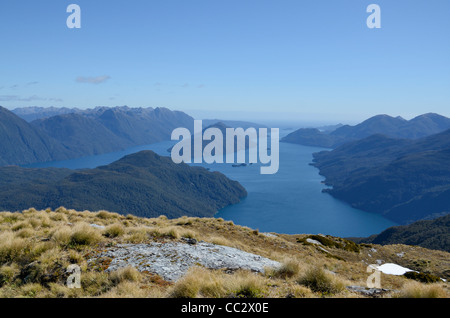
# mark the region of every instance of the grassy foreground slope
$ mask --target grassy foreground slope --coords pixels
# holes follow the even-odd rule
[[[42,211],[31,209],[13,213],[5,212],[0,213],[0,297],[148,297],[154,298],[197,297],[219,298],[230,297],[264,297],[268,298],[303,297],[369,297],[350,290],[348,286],[366,286],[368,265],[378,262],[395,263],[434,277],[449,278],[449,253],[404,245],[394,245],[356,244],[341,238],[316,235],[288,235],[261,233],[257,230],[236,225],[224,219],[184,217],[172,219],[162,216],[155,218],[144,218],[101,211],[95,212],[69,210],[61,207],[53,211],[49,209]],[[150,272],[139,272],[130,266],[110,273],[106,271],[111,260],[99,259],[93,263],[87,261],[99,252],[121,243],[182,242],[187,239],[229,246],[281,262],[283,266],[273,270],[266,270],[263,275],[244,270],[211,270],[204,267],[192,267],[186,276],[175,282],[169,282]],[[384,290],[380,297],[449,297],[449,285],[441,280],[426,284],[406,277],[381,274],[381,285]],[[67,268],[70,264],[77,264],[81,269],[81,288],[67,288],[66,283],[68,277]]]

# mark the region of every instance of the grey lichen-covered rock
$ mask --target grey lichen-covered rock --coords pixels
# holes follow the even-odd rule
[[[89,262],[95,262],[96,259],[106,257],[112,259],[106,271],[114,271],[121,268],[129,266],[134,267],[140,271],[148,271],[158,275],[168,281],[175,281],[182,277],[188,270],[192,266],[202,266],[211,269],[226,269],[231,270],[244,269],[263,273],[266,268],[276,268],[282,265],[280,263],[261,256],[245,252],[235,248],[208,243],[200,241],[195,244],[191,244],[182,242],[169,242],[165,243],[157,242],[153,242],[149,244],[121,244],[110,248],[100,253],[94,258],[90,259]]]
[[[390,291],[389,289],[379,288],[371,288],[360,286],[347,286],[346,288],[350,291],[352,292],[359,293],[365,296],[372,297],[379,297],[386,293]]]

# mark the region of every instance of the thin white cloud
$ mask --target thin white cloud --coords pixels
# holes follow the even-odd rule
[[[103,76],[89,77],[80,76],[76,78],[76,82],[81,83],[100,84],[105,82],[111,78],[110,76],[106,75]]]
[[[46,101],[61,102],[64,101],[60,98],[45,98],[35,95],[27,97],[23,97],[16,95],[0,95],[0,101],[17,102],[23,102],[42,101]]]

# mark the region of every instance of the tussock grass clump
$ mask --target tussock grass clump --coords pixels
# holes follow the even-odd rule
[[[297,281],[300,284],[305,286],[309,288],[314,292],[315,292],[327,295],[330,294],[335,294],[341,292],[345,290],[345,284],[339,279],[332,274],[325,271],[322,267],[318,267],[314,266],[306,270],[303,275],[301,275]]]
[[[192,225],[194,221],[193,222],[193,218],[189,218],[189,217],[184,216],[180,218],[176,221],[176,223],[174,224],[181,226],[188,226]]]
[[[121,224],[115,223],[106,227],[105,231],[104,229],[104,234],[106,237],[113,238],[121,236],[125,233],[125,229],[124,228]]]
[[[0,234],[0,264],[14,261],[25,255],[30,249],[31,245],[31,241],[21,238],[17,237],[11,232],[4,232]]]
[[[235,247],[233,243],[229,240],[223,237],[215,236],[211,237],[206,239],[206,240],[211,243],[213,244],[225,246],[231,247]]]
[[[140,227],[127,228],[123,238],[126,243],[131,243],[136,244],[143,243],[150,239],[151,234],[151,228],[143,226],[138,226]]]
[[[55,245],[55,243],[49,241],[45,241],[43,242],[39,242],[35,244],[33,244],[30,248],[29,255],[30,260],[35,259],[39,257],[43,254],[48,252],[49,250],[53,250],[57,253],[61,252],[61,251],[58,246]]]
[[[184,230],[180,231],[180,236],[181,238],[194,239],[198,240],[199,236],[200,235],[196,232],[192,230]]]
[[[22,220],[24,219],[22,214],[9,212],[1,212],[0,217],[0,223],[8,223],[10,224],[15,223],[20,220]]]
[[[52,233],[51,237],[58,245],[63,246],[68,246],[71,241],[72,233],[72,229],[68,226],[64,226],[57,229]]]
[[[110,278],[112,282],[116,285],[123,282],[139,282],[141,279],[141,274],[136,268],[129,266],[128,267],[122,268],[118,270],[111,273]]]
[[[19,275],[20,271],[20,270],[19,266],[15,263],[11,263],[10,265],[3,265],[0,269],[0,287],[6,284],[12,283],[17,276]]]
[[[214,298],[234,297],[245,298],[260,298],[268,296],[267,283],[263,276],[244,270],[240,270],[233,274],[226,274],[219,270],[210,270],[200,267],[192,267],[184,277],[177,281],[170,291],[169,297],[174,298],[195,298],[199,297]]]
[[[196,298],[198,295],[206,277],[208,282],[210,279],[209,273],[204,272],[202,269],[196,268],[191,268],[185,276],[176,283],[170,292],[169,297],[174,298]]]
[[[176,239],[180,238],[180,231],[177,227],[173,226],[168,226],[170,227],[166,227],[159,229],[154,229],[154,231],[152,233],[154,237],[168,238],[172,239]]]
[[[87,264],[86,260],[82,254],[81,254],[77,251],[73,250],[69,250],[67,254],[67,259],[70,264],[76,264],[80,266],[82,270],[86,271]]]
[[[68,263],[61,259],[61,251],[59,247],[57,248],[52,248],[47,250],[38,256],[36,260],[23,267],[20,274],[23,279],[25,283],[37,283],[45,287],[47,287],[49,283],[54,282],[64,283],[65,274]]]
[[[42,223],[40,219],[38,218],[36,218],[32,217],[28,219],[29,224],[31,225],[33,229],[39,229],[41,227]]]
[[[20,288],[20,293],[19,291],[20,296],[27,298],[34,298],[39,297],[42,292],[44,291],[44,287],[40,284],[36,283],[31,283],[24,285]]]
[[[28,238],[32,237],[35,233],[31,228],[23,228],[17,232],[16,236],[20,238]]]
[[[400,291],[396,296],[400,298],[446,298],[450,297],[449,293],[438,283],[424,285],[414,281],[412,281],[405,284]]]
[[[109,211],[102,211],[104,210],[97,212],[95,216],[98,218],[105,220],[114,219],[119,217],[119,215],[115,213],[107,212]]]
[[[82,274],[81,277],[81,286],[85,294],[95,297],[100,295],[110,290],[114,285],[110,279],[110,275],[105,272],[89,271]]]
[[[283,260],[281,267],[274,269],[268,271],[267,274],[270,276],[278,278],[285,279],[291,278],[296,276],[300,273],[301,267],[298,261],[297,261],[293,259],[288,259],[284,261]]]
[[[98,243],[102,240],[101,234],[95,229],[87,223],[80,223],[75,226],[72,231],[69,244],[71,246],[87,246],[94,245]]]
[[[147,298],[151,297],[152,298],[156,298],[155,294],[150,294],[147,289],[142,288],[134,282],[124,281],[100,296],[102,298]]]
[[[230,284],[235,286],[233,290],[232,296],[242,298],[262,298],[267,296],[268,291],[266,282],[262,276],[251,272],[240,270],[232,276],[230,280]]]
[[[10,228],[15,232],[23,229],[31,228],[32,227],[30,223],[27,221],[23,221],[15,224]]]
[[[68,219],[66,215],[62,212],[57,212],[59,213],[53,212],[51,212],[49,216],[50,220],[57,222],[63,222],[67,223],[68,221]]]
[[[218,271],[213,271],[200,267],[194,267],[189,270],[187,275],[174,285],[171,295],[175,298],[184,298],[205,297],[207,298],[222,297],[227,294],[226,288],[224,283],[225,279],[223,274]]]
[[[84,296],[83,291],[83,289],[74,288],[70,288],[65,285],[60,284],[56,283],[50,283],[49,286],[49,297],[62,298],[77,298],[82,297]]]

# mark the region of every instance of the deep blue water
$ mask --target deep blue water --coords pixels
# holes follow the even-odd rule
[[[291,234],[307,233],[312,234],[327,234],[344,237],[356,236],[360,237],[376,234],[391,226],[398,225],[393,222],[377,214],[357,210],[321,191],[325,187],[322,182],[324,178],[318,174],[318,170],[309,165],[313,153],[324,149],[285,143],[280,143],[280,165],[278,173],[271,175],[261,175],[259,164],[249,165],[245,167],[234,167],[230,164],[203,165],[213,170],[222,172],[231,179],[239,181],[247,190],[248,196],[238,204],[227,207],[218,212],[215,216],[264,232],[273,232]],[[155,144],[131,148],[124,151],[63,161],[29,165],[26,167],[64,167],[73,169],[90,168],[108,164],[129,154],[144,150],[152,150],[161,155],[170,156],[167,150],[174,142],[168,141]]]

